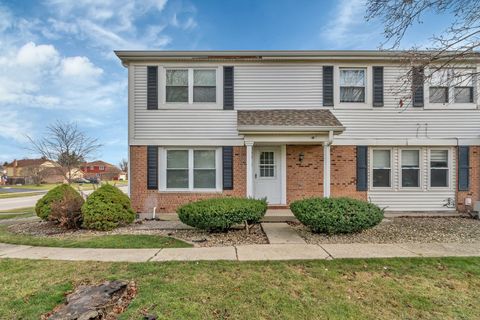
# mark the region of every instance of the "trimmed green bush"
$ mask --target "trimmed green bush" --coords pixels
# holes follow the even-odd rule
[[[38,200],[36,204],[35,209],[37,216],[44,220],[48,220],[50,215],[52,211],[52,203],[57,202],[63,201],[64,198],[67,197],[70,199],[77,199],[77,201],[83,201],[82,197],[74,188],[67,184],[63,184],[58,186],[57,186],[52,189],[45,194],[42,198]]]
[[[214,198],[190,203],[182,206],[177,209],[178,216],[181,221],[186,224],[193,227],[209,231],[225,231],[231,228],[232,225],[244,223],[246,221],[249,223],[258,223],[265,214],[267,207],[267,201],[261,200],[242,198],[223,197],[221,198]]]
[[[121,225],[129,224],[133,222],[136,215],[131,206],[131,203],[129,197],[116,187],[108,184],[105,184],[89,195],[81,209],[83,216],[83,227],[88,229],[105,230],[111,230]]]
[[[313,232],[320,233],[334,234],[339,233],[352,233],[373,227],[382,221],[383,217],[383,210],[374,204],[364,201],[348,198],[310,198],[296,201],[290,204],[290,208],[297,219],[302,223],[310,228]]]

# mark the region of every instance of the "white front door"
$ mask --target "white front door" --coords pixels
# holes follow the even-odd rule
[[[281,147],[254,147],[254,168],[253,172],[254,176],[254,192],[255,198],[266,198],[269,204],[282,204],[282,178]]]

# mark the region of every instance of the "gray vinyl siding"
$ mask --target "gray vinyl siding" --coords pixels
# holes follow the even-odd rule
[[[133,119],[129,119],[132,125],[131,130],[130,144],[185,145],[185,144],[196,145],[239,145],[241,142],[236,129],[236,111],[232,110],[222,110],[210,109],[206,110],[198,109],[194,106],[186,108],[170,109],[147,110],[147,69],[146,65],[134,65],[133,68],[133,97]]]
[[[235,107],[237,110],[248,109],[271,108],[275,109],[282,108],[319,108],[322,104],[322,64],[268,64],[246,65],[239,65],[235,67]]]

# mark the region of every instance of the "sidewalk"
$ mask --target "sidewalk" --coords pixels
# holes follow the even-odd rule
[[[250,261],[308,260],[316,259],[371,258],[416,257],[480,256],[480,243],[464,244],[457,243],[431,244],[408,243],[402,244],[325,244],[321,245],[305,244],[271,244],[200,248],[137,249],[101,249],[79,248],[63,248],[41,247],[5,244],[0,243],[0,258],[37,259],[76,261],[141,262],[155,261],[159,262],[168,261],[192,261],[215,260]]]

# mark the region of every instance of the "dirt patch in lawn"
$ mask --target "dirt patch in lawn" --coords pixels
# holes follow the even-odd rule
[[[384,221],[372,229],[365,230],[359,233],[349,234],[330,235],[322,234],[314,234],[306,227],[299,223],[290,223],[291,226],[305,239],[307,243],[315,244],[328,243],[475,243],[480,242],[480,220],[460,217],[437,217],[419,218],[401,217],[384,219]]]
[[[172,228],[171,222],[167,221],[163,225],[161,221],[142,221],[110,231],[97,231],[81,229],[77,230],[67,230],[60,227],[55,223],[42,221],[25,222],[17,223],[8,227],[8,231],[17,234],[57,239],[68,239],[94,236],[128,234],[168,236],[190,243],[197,247],[231,246],[235,245],[258,244],[268,244],[268,240],[260,225],[261,224],[251,225],[248,234],[243,227],[235,228],[227,232],[211,233],[196,229],[179,226],[179,229]]]

